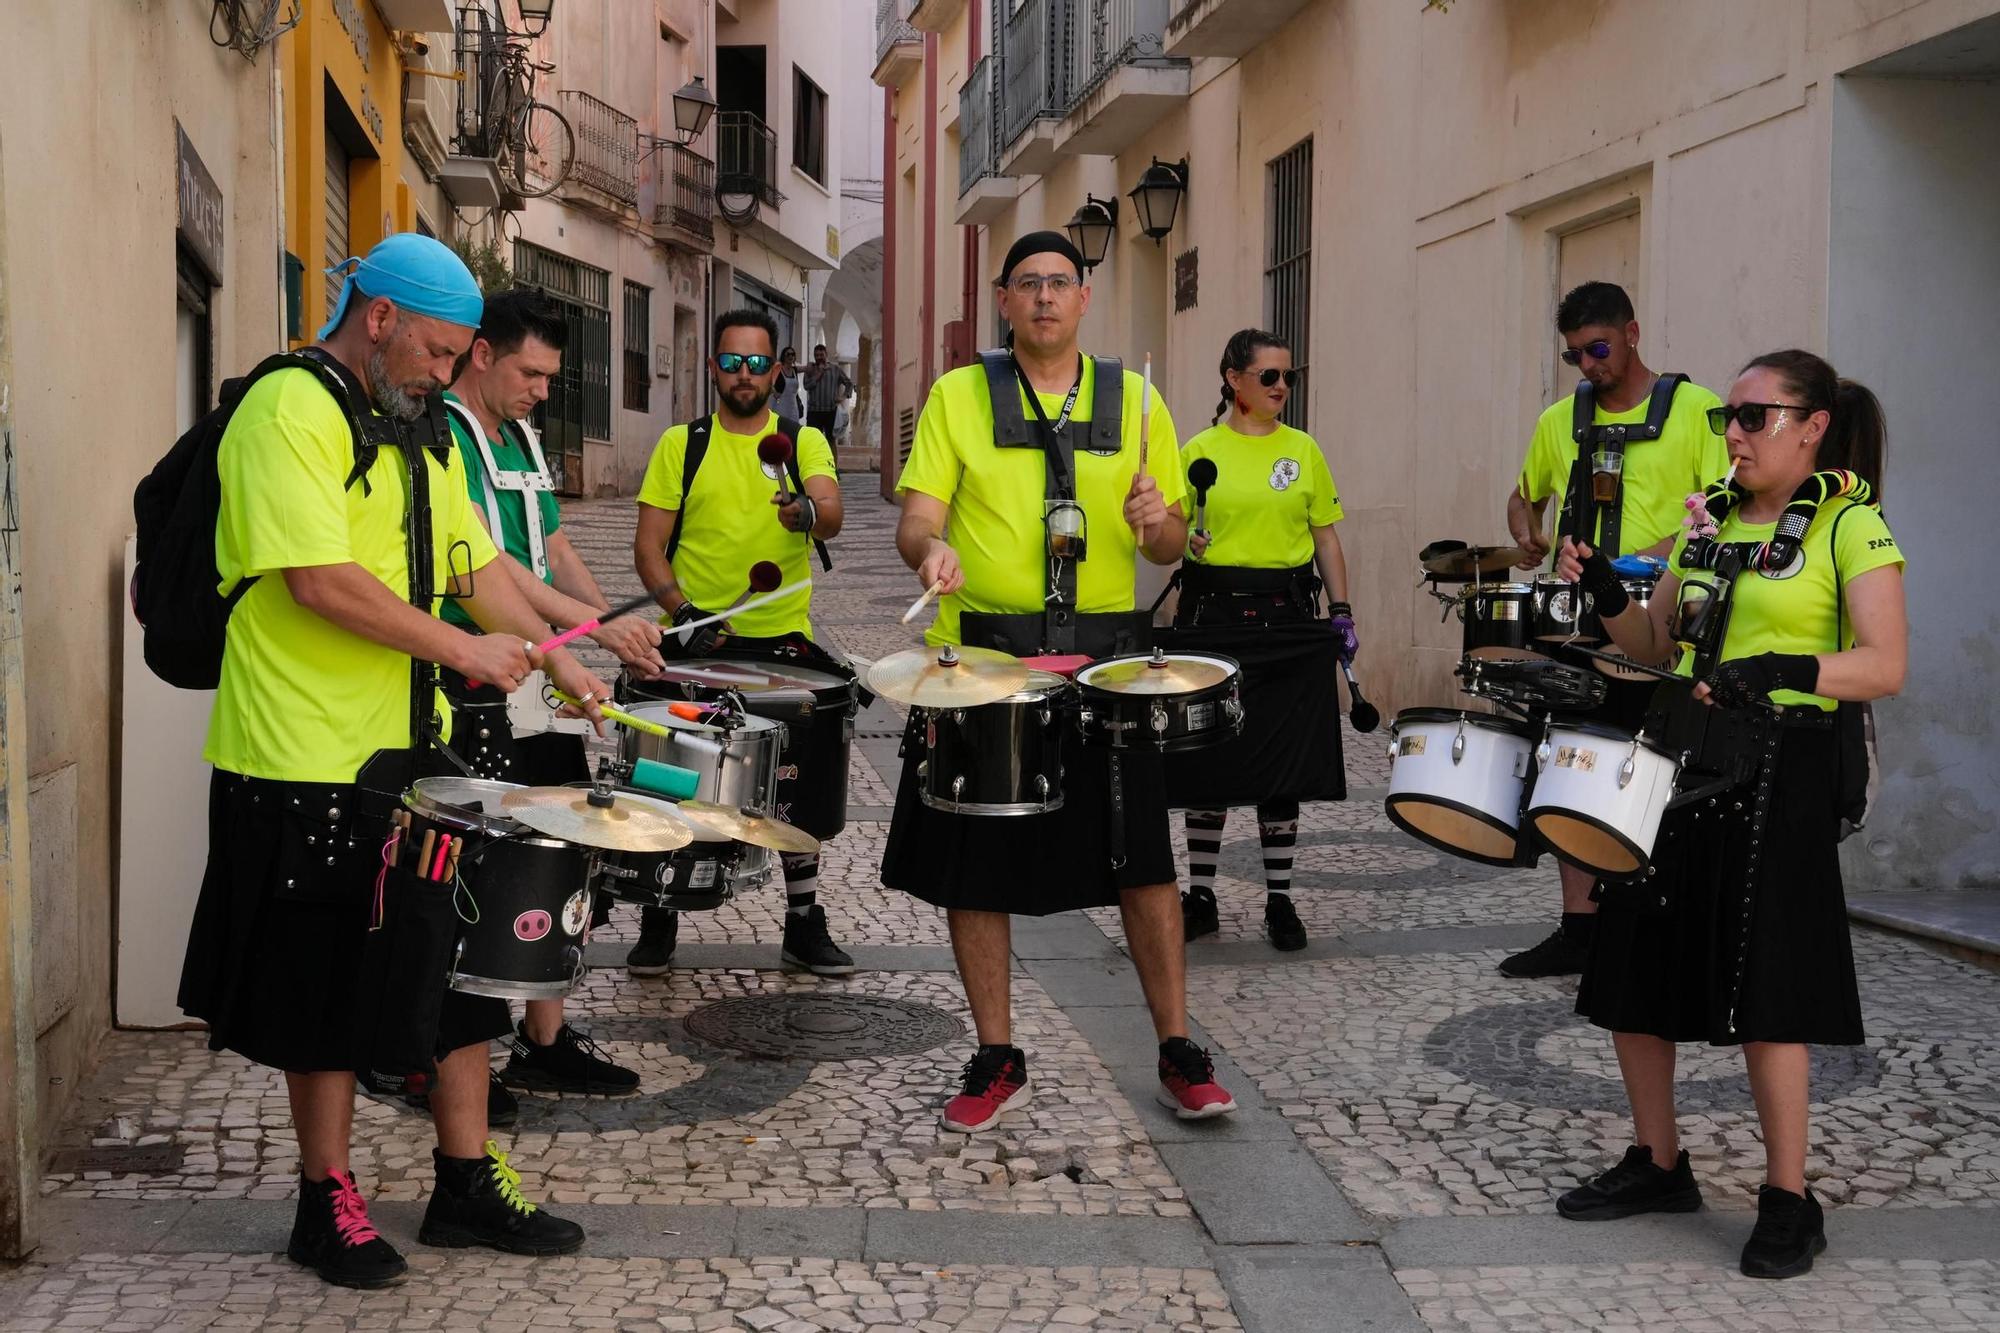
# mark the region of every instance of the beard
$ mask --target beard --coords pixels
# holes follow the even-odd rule
[[[768,388],[747,386],[726,391],[723,396],[733,413],[740,417],[751,417],[760,414],[769,401],[772,391]]]
[[[366,367],[374,404],[384,414],[403,421],[413,421],[425,414],[427,396],[445,387],[429,376],[403,384],[392,383],[385,347],[377,347],[370,353]]]

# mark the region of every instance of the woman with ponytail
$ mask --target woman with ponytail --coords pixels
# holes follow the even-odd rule
[[[1733,479],[1708,490],[1701,535],[1683,534],[1649,605],[1629,604],[1603,553],[1565,540],[1558,572],[1585,585],[1618,646],[1635,660],[1658,661],[1679,650],[1689,686],[1662,685],[1648,727],[1670,750],[1691,756],[1678,785],[1714,791],[1664,816],[1647,877],[1604,887],[1598,929],[1578,994],[1577,1011],[1612,1033],[1633,1114],[1635,1142],[1621,1163],[1557,1200],[1562,1216],[1585,1221],[1698,1209],[1702,1196],[1678,1139],[1672,1086],[1677,1041],[1742,1046],[1760,1122],[1767,1175],[1740,1268],[1749,1276],[1779,1278],[1805,1273],[1826,1244],[1821,1206],[1806,1185],[1809,1044],[1861,1044],[1863,1028],[1836,847],[1855,789],[1865,784],[1865,755],[1848,743],[1860,704],[1899,691],[1908,653],[1901,552],[1878,510],[1885,421],[1875,396],[1809,352],[1788,349],[1753,359],[1709,421],[1727,440]]]
[[[1255,805],[1266,878],[1265,931],[1276,949],[1301,950],[1308,940],[1289,895],[1300,801],[1345,799],[1336,674],[1358,649],[1343,552],[1333,526],[1343,514],[1324,454],[1311,437],[1277,420],[1298,382],[1288,344],[1274,333],[1244,328],[1229,339],[1221,359],[1222,393],[1210,429],[1195,436],[1181,451],[1197,516],[1186,559],[1175,579],[1181,589],[1172,640],[1179,649],[1227,654],[1243,666],[1244,734],[1222,746],[1168,759],[1170,803],[1185,807],[1191,883],[1182,900],[1186,938],[1193,939],[1220,929],[1214,882],[1229,805]],[[1330,620],[1319,619],[1321,585],[1330,593]]]

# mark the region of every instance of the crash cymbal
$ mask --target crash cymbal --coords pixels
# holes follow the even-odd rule
[[[588,788],[546,787],[509,791],[500,804],[512,819],[548,836],[602,850],[641,852],[666,852],[684,847],[694,841],[694,832],[685,821],[668,814],[656,804],[642,805],[614,792],[607,806],[592,805]]]
[[[819,851],[820,842],[795,826],[778,821],[751,809],[688,800],[680,802],[676,807],[684,820],[695,828],[719,834],[752,845],[783,853],[805,853]]]
[[[1149,658],[1133,657],[1086,668],[1077,675],[1079,684],[1127,695],[1168,695],[1194,692],[1224,682],[1230,674],[1227,664],[1211,658],[1157,652]]]
[[[1473,546],[1443,554],[1421,562],[1422,569],[1427,573],[1443,579],[1472,579],[1476,574],[1480,576],[1502,574],[1524,561],[1532,559],[1530,553],[1518,547]]]
[[[931,708],[964,708],[993,702],[1019,691],[1028,681],[1028,669],[1019,659],[999,651],[966,646],[937,648],[928,647],[896,653],[877,661],[867,672],[868,687],[879,695],[907,705]]]

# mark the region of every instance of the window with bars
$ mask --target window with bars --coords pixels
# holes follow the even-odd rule
[[[802,71],[794,66],[794,163],[804,173],[821,184],[826,183],[827,95]]]
[[[627,410],[649,412],[650,390],[652,375],[649,358],[650,334],[650,288],[627,280],[623,289],[623,405]]]
[[[1312,197],[1312,141],[1310,137],[1267,164],[1267,236],[1265,278],[1265,325],[1290,343],[1298,378],[1280,420],[1298,429],[1306,429],[1310,354],[1308,337],[1311,281]]]
[[[560,371],[538,413],[536,422],[558,491],[571,495],[581,494],[583,439],[611,439],[611,317],[609,307],[610,273],[524,241],[515,242],[514,272],[521,285],[538,288],[561,310],[569,331]]]

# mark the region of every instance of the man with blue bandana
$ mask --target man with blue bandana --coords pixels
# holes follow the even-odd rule
[[[209,859],[191,930],[179,998],[184,1011],[209,1023],[209,1044],[284,1072],[301,1157],[300,1196],[288,1254],[335,1284],[376,1288],[402,1280],[406,1262],[373,1227],[348,1163],[359,1019],[375,997],[357,983],[388,832],[388,793],[421,772],[437,703],[433,662],[512,691],[537,667],[585,704],[594,723],[609,689],[562,650],[540,655],[529,646],[552,634],[502,567],[472,505],[435,403],[481,319],[482,297],[468,270],[444,245],[419,235],[398,235],[338,267],[348,271],[338,304],[313,351],[349,385],[345,408],[312,369],[266,373],[244,393],[219,444],[216,561],[223,592],[248,584],[232,611],[204,756],[215,768],[209,802]],[[488,1042],[512,1030],[506,1002],[447,991],[439,1019],[431,1108],[437,1131],[434,1191],[418,1238],[425,1244],[553,1255],[578,1248],[583,1231],[524,1200],[517,1175],[487,1136]],[[437,593],[450,591],[485,634],[468,633],[437,618]]]

